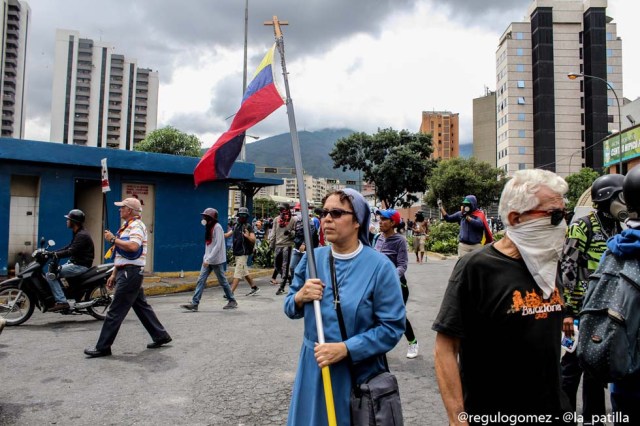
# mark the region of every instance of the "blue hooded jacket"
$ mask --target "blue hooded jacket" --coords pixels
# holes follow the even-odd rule
[[[471,202],[471,210],[467,215],[470,216],[470,220],[466,220],[462,215],[461,211],[448,215],[444,215],[443,220],[450,222],[456,222],[460,223],[459,241],[462,243],[471,245],[480,244],[482,241],[485,229],[482,219],[473,216],[472,213],[477,210],[477,198],[473,195],[468,195],[464,198]]]

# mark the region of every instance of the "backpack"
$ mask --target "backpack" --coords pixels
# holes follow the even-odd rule
[[[588,288],[580,315],[577,352],[578,360],[583,369],[604,383],[614,382],[640,374],[640,262],[636,259],[625,259],[617,257],[607,251],[595,273],[590,276]]]

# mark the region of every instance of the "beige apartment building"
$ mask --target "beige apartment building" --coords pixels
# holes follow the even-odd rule
[[[496,55],[496,127],[497,165],[510,174],[520,169],[542,168],[557,172],[563,176],[577,172],[584,166],[600,169],[603,164],[603,140],[612,131],[619,128],[616,95],[622,103],[622,43],[616,32],[616,24],[606,14],[607,0],[534,0],[527,11],[528,21],[511,23],[500,38]],[[570,72],[594,77],[580,77],[574,80],[567,78]],[[615,92],[608,88],[607,84],[598,78],[609,82]]]
[[[422,120],[419,132],[432,135],[433,152],[432,157],[435,159],[447,159],[459,157],[459,114],[446,111],[422,111]]]
[[[29,6],[26,2],[14,0],[1,0],[0,12],[2,21],[2,43],[0,43],[0,68],[0,93],[2,108],[2,121],[0,135],[4,137],[22,139],[24,138],[26,118],[25,90],[26,70],[26,52],[31,12]]]
[[[77,31],[57,30],[55,44],[55,59],[52,98],[50,140],[54,142],[131,150],[151,132],[157,128],[159,78],[156,71],[138,67],[136,61],[114,52],[114,47],[110,44],[81,37]]]
[[[496,93],[485,88],[485,95],[481,97],[473,99],[473,157],[481,161],[487,162],[496,168],[496,158],[497,154],[496,143]]]

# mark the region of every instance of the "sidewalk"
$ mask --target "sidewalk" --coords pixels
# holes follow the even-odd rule
[[[199,275],[199,271],[190,271],[184,272],[182,278],[180,272],[157,273],[149,275],[145,275],[143,285],[145,295],[150,296],[187,292],[194,292]],[[267,269],[257,269],[250,268],[250,274],[251,278],[259,278],[271,275],[273,268]],[[218,286],[218,280],[213,272],[207,281],[206,288]],[[231,285],[233,278],[233,267],[229,267],[227,271],[226,276]]]

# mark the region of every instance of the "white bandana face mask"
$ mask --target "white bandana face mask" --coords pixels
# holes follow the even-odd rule
[[[566,234],[567,226],[564,220],[557,226],[552,225],[548,216],[507,227],[506,233],[516,246],[534,280],[542,291],[545,299],[549,298],[554,291],[557,271],[557,264],[561,257]]]

